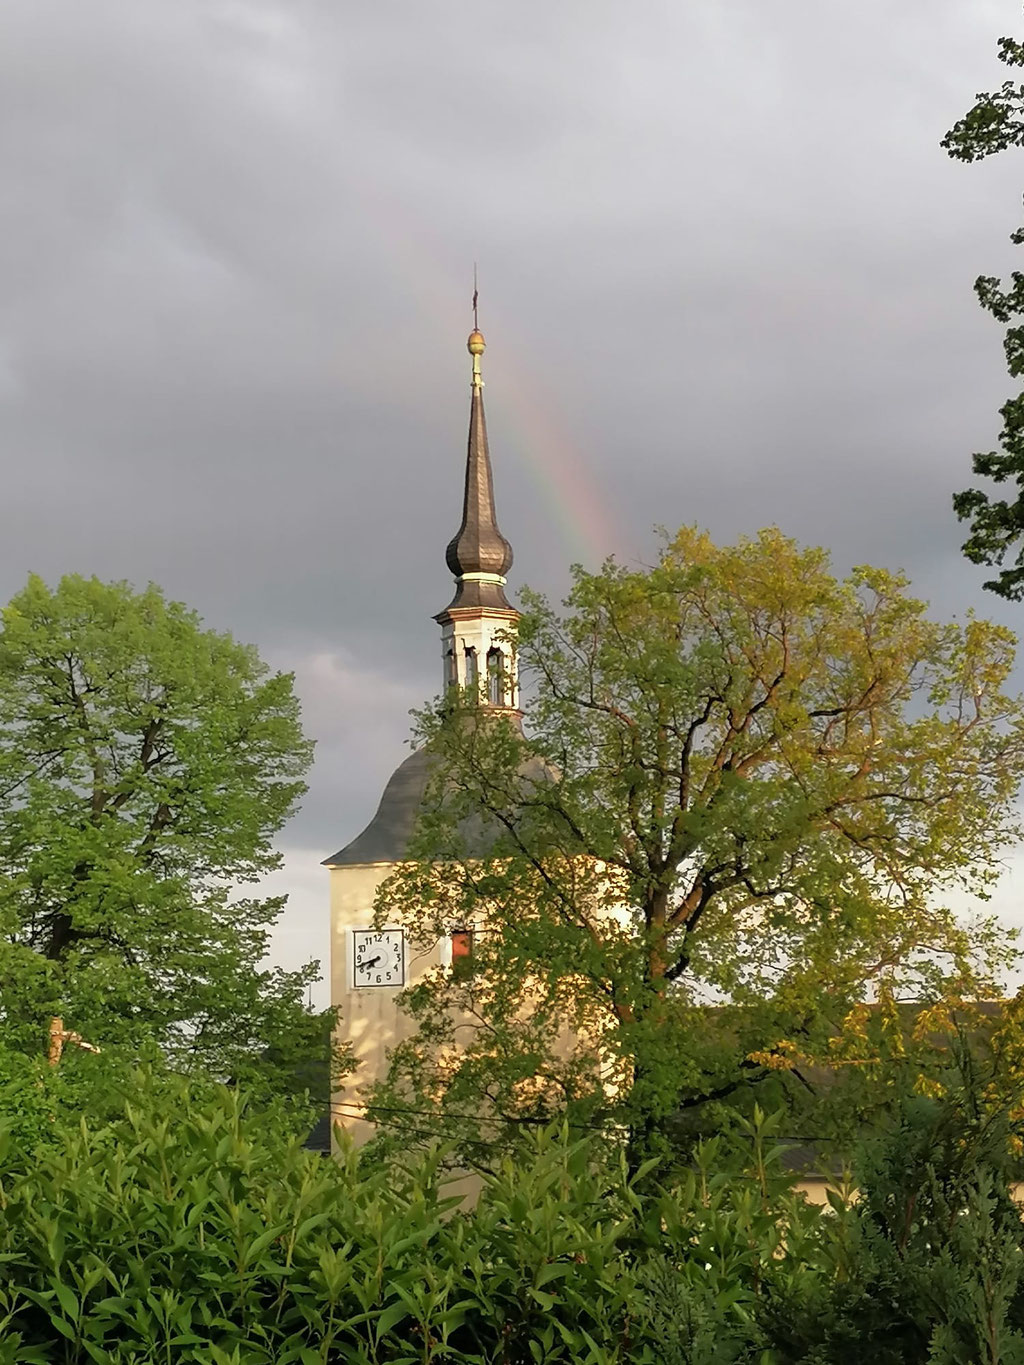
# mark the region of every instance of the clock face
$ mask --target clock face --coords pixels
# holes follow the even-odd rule
[[[356,987],[398,987],[404,985],[405,973],[405,950],[404,933],[401,929],[370,930],[353,930],[353,982]]]

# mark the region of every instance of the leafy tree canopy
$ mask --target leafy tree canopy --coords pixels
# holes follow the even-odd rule
[[[1009,631],[975,618],[954,625],[933,621],[899,575],[862,567],[840,582],[822,550],[801,548],[772,529],[723,549],[694,529],[683,529],[648,571],[607,564],[596,574],[577,569],[564,612],[527,593],[518,652],[528,693],[529,735],[482,708],[443,701],[420,717],[420,734],[437,757],[430,802],[411,859],[381,889],[377,913],[425,945],[460,926],[475,925],[473,970],[436,971],[405,994],[418,1030],[395,1050],[390,1084],[377,1097],[382,1117],[425,1112],[490,1142],[505,1120],[515,1129],[567,1108],[584,1122],[624,1123],[641,1144],[656,1142],[689,1111],[760,1083],[801,1095],[814,1088],[814,1064],[860,1071],[877,1053],[879,1018],[905,1050],[914,1028],[902,1026],[899,1001],[910,998],[946,1005],[990,995],[1015,949],[992,919],[960,920],[948,893],[987,894],[1001,850],[1020,836],[1015,800],[1024,772],[1024,704],[1003,690],[1015,656]],[[917,1031],[921,1046],[940,1026],[933,1020]]]
[[[143,592],[71,575],[52,590],[37,576],[4,608],[0,630],[0,1052],[45,1057],[51,1016],[104,1050],[128,1057],[155,1043],[174,1067],[287,1086],[298,1062],[327,1052],[328,1021],[305,1011],[303,998],[319,964],[288,972],[260,968],[283,898],[238,894],[280,863],[272,840],[299,801],[312,747],[302,734],[291,675],[270,673],[253,649],[202,626],[198,617],[151,586]],[[64,1064],[86,1070],[93,1058],[70,1048]]]
[[[1019,601],[1024,594],[1024,393],[1018,393],[1001,408],[1000,450],[974,454],[972,472],[999,485],[1009,485],[1011,492],[1000,497],[975,487],[954,496],[954,507],[961,520],[970,520],[970,535],[962,550],[973,563],[997,567],[1000,572],[983,586],[1007,598]],[[1012,147],[1024,146],[1024,84],[1007,79],[998,90],[979,94],[972,109],[948,132],[941,144],[953,158],[970,163]],[[1005,327],[1004,348],[1008,371],[1015,380],[1024,372],[1024,327],[1017,320],[1024,316],[1024,274],[1014,270],[1008,287],[995,277],[980,276],[974,286],[981,305]],[[1011,68],[1024,66],[1024,43],[1003,37],[998,44],[1000,60]],[[1024,242],[1024,227],[1011,233],[1011,240],[1018,245]]]

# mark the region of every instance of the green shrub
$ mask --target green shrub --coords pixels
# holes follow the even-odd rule
[[[876,1365],[1018,1365],[1024,1361],[1024,1222],[1009,1193],[1013,1175],[1006,1121],[979,1114],[965,1093],[943,1101],[915,1097],[905,1100],[893,1127],[864,1148],[858,1160],[858,1201],[852,1204],[834,1200],[834,1217],[822,1220],[814,1253],[819,1273],[782,1286],[772,1279],[760,1304],[760,1319],[778,1362],[808,1365],[841,1365],[858,1358]]]
[[[192,1090],[180,1079],[137,1075],[119,1118],[69,1122],[57,1111],[46,1140],[30,1150],[16,1140],[20,1118],[0,1122],[0,1365],[329,1365],[570,1365],[827,1365],[857,1359],[913,1365],[1012,1365],[1021,1359],[1023,1231],[1000,1164],[1006,1136],[990,1124],[969,1124],[953,1105],[906,1105],[900,1126],[864,1155],[860,1203],[840,1200],[825,1214],[798,1198],[781,1168],[776,1121],[756,1111],[738,1145],[719,1138],[697,1146],[694,1164],[668,1187],[653,1185],[649,1168],[630,1176],[623,1155],[560,1131],[538,1131],[484,1175],[472,1207],[447,1182],[445,1152],[377,1163],[349,1149],[335,1162],[303,1150],[290,1113],[255,1107],[230,1088]]]
[[[655,1204],[638,1196],[624,1165],[558,1132],[535,1135],[521,1154],[485,1177],[477,1205],[468,1211],[445,1185],[440,1152],[411,1166],[370,1164],[350,1150],[336,1163],[306,1152],[285,1125],[248,1112],[240,1096],[226,1089],[194,1101],[182,1083],[172,1095],[163,1080],[146,1108],[130,1103],[116,1123],[57,1127],[62,1140],[26,1158],[6,1133],[0,1143],[0,1362],[124,1363],[190,1361],[205,1365],[329,1362],[629,1362],[684,1361],[699,1365],[745,1359],[760,1335],[749,1306],[753,1289],[732,1284],[759,1259],[749,1248],[774,1217],[764,1197],[707,1172]]]

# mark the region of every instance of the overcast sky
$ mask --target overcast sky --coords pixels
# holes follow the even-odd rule
[[[1024,168],[1014,153],[969,168],[950,161],[937,143],[978,91],[1002,82],[995,38],[1024,29],[1019,0],[515,0],[365,0],[6,0],[0,13],[0,432],[6,457],[0,595],[10,597],[31,571],[154,581],[295,674],[318,757],[304,810],[282,837],[292,903],[276,942],[282,963],[327,954],[327,884],[319,862],[363,828],[404,748],[409,709],[440,689],[437,612],[452,595],[443,548],[458,525],[468,403],[467,335],[474,260],[479,262],[489,425],[501,526],[517,552],[511,581],[560,593],[571,560],[648,559],[654,526],[696,521],[726,539],[773,522],[802,540],[831,547],[839,570],[861,561],[906,568],[939,615],[975,607],[1020,627],[1023,608],[1001,606],[962,557],[949,497],[970,482],[969,452],[993,446],[1010,383],[1003,369],[1000,328],[974,302],[974,276],[1024,267],[1007,236],[1020,223]],[[1000,904],[1015,916],[1024,873],[1009,877]]]

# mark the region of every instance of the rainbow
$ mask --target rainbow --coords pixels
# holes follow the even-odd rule
[[[512,431],[503,426],[500,444],[502,453],[511,440],[512,449],[521,457],[571,561],[583,563],[588,570],[596,570],[604,559],[626,543],[579,447],[573,441],[544,384],[523,365],[501,354],[499,373],[503,404],[512,421]]]
[[[498,483],[510,449],[520,457],[569,561],[582,563],[588,570],[596,570],[606,557],[630,543],[587,466],[585,457],[566,428],[551,387],[499,342],[494,370],[504,418],[497,445]],[[379,227],[420,311],[435,321],[442,318],[445,333],[451,333],[453,347],[461,345],[472,324],[470,305],[472,274],[468,268],[462,278],[444,264],[445,250],[431,239],[422,221],[418,222],[415,237],[404,227],[402,214],[391,209],[377,186],[371,197],[377,200]],[[481,328],[487,334],[486,296]],[[485,359],[485,385],[488,367]]]

